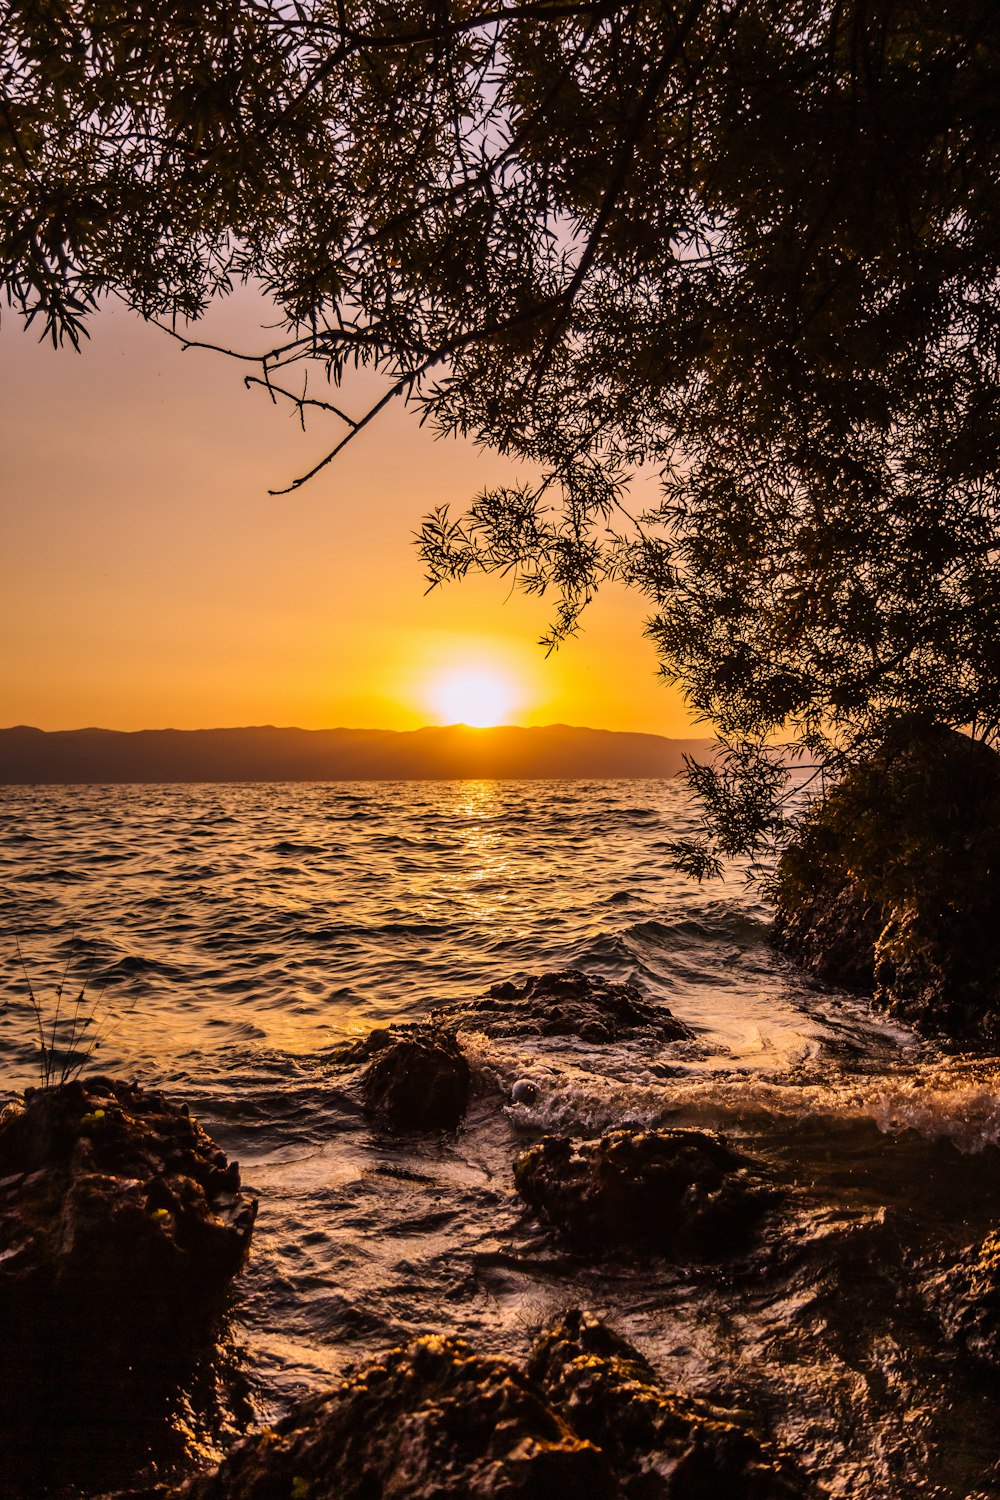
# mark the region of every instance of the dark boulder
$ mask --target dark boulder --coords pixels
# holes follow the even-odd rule
[[[454,1035],[437,1025],[414,1024],[376,1030],[337,1054],[334,1062],[344,1066],[363,1066],[359,1084],[367,1111],[393,1131],[453,1131],[460,1125],[468,1105],[471,1075],[469,1065]]]
[[[478,1356],[462,1341],[428,1335],[371,1363],[334,1390],[300,1403],[280,1423],[234,1449],[216,1472],[189,1482],[175,1493],[175,1500],[388,1500],[551,1500],[564,1496],[579,1500],[616,1500],[623,1492],[603,1455],[551,1409],[521,1371],[504,1359]]]
[[[951,1268],[932,1279],[927,1288],[930,1301],[936,1310],[946,1337],[978,1362],[1000,1373],[1000,1232],[993,1232],[980,1244],[970,1247]]]
[[[619,1129],[599,1139],[577,1143],[563,1137],[546,1137],[519,1156],[514,1167],[515,1185],[524,1200],[575,1247],[584,1252],[647,1250],[679,1257],[722,1256],[741,1249],[748,1233],[768,1201],[746,1160],[716,1136],[699,1130]]]
[[[160,1092],[98,1076],[29,1091],[0,1114],[0,1359],[8,1387],[0,1418],[0,1440],[11,1472],[22,1457],[32,1473],[57,1450],[123,1448],[140,1425],[139,1408],[161,1410],[164,1392],[188,1373],[208,1342],[230,1284],[248,1252],[257,1203],[241,1191],[239,1172],[183,1106],[174,1105]],[[39,1447],[39,1423],[59,1438]]]
[[[582,1436],[600,1447],[618,1474],[625,1495],[636,1500],[700,1500],[718,1496],[731,1500],[792,1500],[805,1492],[798,1476],[751,1427],[744,1413],[720,1408],[667,1388],[639,1352],[592,1314],[573,1309],[537,1339],[528,1363],[528,1372],[553,1408]]]
[[[618,982],[572,969],[530,976],[519,984],[509,981],[494,984],[484,997],[435,1012],[435,1019],[451,1027],[481,1032],[493,1037],[576,1036],[588,1042],[601,1044],[645,1036],[666,1042],[692,1037],[691,1031],[664,1006],[649,1002],[635,983]]]
[[[899,725],[868,760],[851,768],[830,794],[806,815],[795,841],[783,852],[774,881],[776,944],[824,981],[869,993],[891,1013],[926,1033],[993,1048],[1000,1042],[1000,755],[982,743],[944,727],[908,722]]]
[[[257,1203],[241,1191],[238,1163],[230,1163],[184,1106],[173,1105],[161,1092],[99,1077],[25,1092],[23,1103],[10,1104],[0,1115],[0,1296],[7,1302],[65,1305],[64,1312],[127,1336],[133,1328],[170,1334],[218,1305],[248,1253]]]
[[[804,1493],[793,1472],[754,1431],[746,1416],[666,1389],[640,1354],[591,1315],[573,1311],[538,1338],[525,1373],[506,1359],[481,1356],[460,1340],[428,1335],[370,1362],[335,1389],[303,1401],[273,1427],[237,1446],[215,1472],[197,1477],[170,1493],[170,1500],[502,1500],[754,1500],[793,1500]]]

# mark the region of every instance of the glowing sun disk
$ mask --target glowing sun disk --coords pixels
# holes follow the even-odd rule
[[[445,722],[466,724],[473,727],[490,727],[505,722],[515,705],[518,696],[514,686],[499,673],[489,668],[469,668],[449,672],[438,679],[432,686],[429,697],[434,710]]]

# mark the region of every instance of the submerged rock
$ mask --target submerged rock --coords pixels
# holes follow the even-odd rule
[[[0,1415],[0,1438],[15,1469],[20,1446],[30,1469],[38,1470],[38,1422],[59,1434],[59,1443],[46,1445],[41,1454],[78,1442],[112,1449],[122,1433],[139,1425],[138,1407],[162,1404],[159,1395],[188,1370],[207,1342],[233,1276],[240,1270],[249,1248],[257,1204],[240,1189],[240,1173],[183,1106],[174,1105],[161,1093],[99,1076],[29,1091],[0,1114],[0,1357],[9,1388]]]
[[[600,1447],[620,1478],[624,1495],[640,1500],[704,1500],[717,1496],[732,1500],[790,1500],[805,1493],[800,1478],[749,1425],[745,1414],[722,1409],[667,1388],[639,1352],[592,1314],[573,1309],[537,1339],[527,1369],[555,1410],[582,1436]]]
[[[782,854],[775,879],[776,944],[822,979],[873,994],[877,1003],[924,1032],[995,1048],[1000,1042],[1000,755],[985,745],[948,728],[902,723],[867,761],[850,769],[836,788],[805,819],[796,841]]]
[[[356,1080],[366,1111],[395,1132],[457,1130],[468,1106],[473,1076],[459,1040],[462,1030],[497,1036],[575,1035],[590,1042],[605,1043],[643,1035],[667,1042],[692,1035],[666,1008],[646,1001],[637,987],[569,970],[530,977],[521,984],[496,984],[484,998],[433,1012],[430,1020],[374,1029],[366,1036],[333,1052],[329,1060],[335,1067],[361,1070]],[[517,1103],[537,1096],[537,1085],[522,1079]]]
[[[237,1446],[215,1473],[195,1479],[175,1492],[175,1500],[328,1500],[476,1500],[502,1496],[506,1500],[551,1500],[564,1496],[579,1500],[616,1500],[623,1493],[604,1455],[549,1407],[523,1373],[507,1360],[480,1356],[462,1341],[427,1335],[370,1363],[332,1391],[300,1403],[276,1426]]]
[[[651,1250],[668,1255],[721,1256],[741,1248],[747,1233],[768,1200],[750,1171],[750,1163],[716,1136],[699,1130],[619,1129],[595,1140],[576,1143],[565,1137],[545,1137],[515,1160],[514,1174],[517,1191],[538,1214],[581,1251]]]
[[[979,1362],[1000,1371],[1000,1231],[994,1231],[981,1244],[970,1247],[954,1266],[931,1281],[928,1287],[931,1302],[935,1307],[946,1337]]]
[[[572,969],[530,976],[519,984],[509,981],[493,985],[484,997],[435,1012],[435,1019],[457,1030],[473,1030],[493,1037],[576,1036],[588,1042],[602,1044],[644,1035],[666,1042],[690,1037],[693,1033],[665,1007],[648,1001],[635,983],[618,982]]]
[[[458,1129],[468,1106],[471,1072],[454,1034],[436,1025],[416,1024],[376,1030],[338,1054],[336,1060],[340,1065],[365,1065],[359,1081],[366,1109],[393,1131],[434,1131]]]

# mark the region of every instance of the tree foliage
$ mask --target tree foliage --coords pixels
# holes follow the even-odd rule
[[[997,505],[1000,219],[1000,9],[993,0],[688,0],[577,4],[569,0],[256,0],[0,0],[0,267],[8,301],[55,339],[78,340],[97,298],[114,291],[149,318],[193,318],[240,277],[262,283],[283,311],[282,340],[253,358],[251,377],[342,425],[323,464],[397,396],[415,402],[433,425],[527,460],[532,481],[482,494],[463,517],[429,516],[420,540],[432,584],[476,569],[499,570],[556,599],[552,642],[574,631],[586,602],[613,576],[644,591],[664,671],[731,747],[720,775],[702,774],[722,852],[758,845],[773,832],[777,783],[766,747],[784,739],[821,763],[837,762],[914,710],[991,738],[1000,729],[1000,604]],[[334,384],[357,362],[384,372],[386,393],[370,411],[352,415],[306,392],[301,375],[317,361]]]

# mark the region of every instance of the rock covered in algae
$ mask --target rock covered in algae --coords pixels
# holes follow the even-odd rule
[[[538,1337],[528,1363],[528,1371],[554,1409],[582,1436],[600,1447],[618,1475],[625,1495],[640,1500],[705,1500],[716,1496],[731,1500],[790,1500],[805,1493],[799,1476],[752,1428],[745,1414],[723,1409],[667,1388],[638,1351],[592,1314],[574,1308]]]
[[[553,1411],[525,1375],[506,1359],[482,1356],[460,1341],[431,1334],[372,1362],[333,1390],[300,1403],[274,1427],[236,1447],[215,1473],[193,1479],[175,1493],[175,1500],[401,1500],[476,1500],[502,1496],[506,1500],[615,1500],[623,1494],[612,1469],[600,1451]]]
[[[525,1372],[506,1359],[480,1355],[460,1340],[428,1335],[374,1360],[335,1389],[302,1402],[274,1427],[236,1447],[214,1473],[197,1477],[171,1494],[171,1500],[470,1500],[715,1500],[792,1500],[803,1493],[792,1472],[755,1433],[745,1416],[667,1390],[640,1354],[591,1315],[573,1311],[538,1338]]]
[[[0,1116],[0,1328],[28,1331],[31,1348],[51,1329],[64,1352],[76,1344],[91,1348],[97,1363],[116,1355],[132,1363],[151,1342],[177,1342],[212,1314],[248,1253],[257,1202],[241,1191],[239,1172],[183,1106],[172,1104],[161,1092],[101,1077],[25,1091],[23,1102],[9,1105]]]
[[[901,722],[867,760],[851,768],[831,793],[806,816],[798,835],[780,859],[774,886],[776,944],[823,980],[871,993],[878,1004],[926,1033],[995,1048],[1000,1041],[1000,755],[981,742],[942,726],[909,721]]]
[[[435,1018],[452,1027],[481,1032],[493,1037],[576,1036],[590,1043],[605,1044],[644,1035],[664,1042],[689,1038],[693,1033],[664,1006],[648,1001],[635,983],[613,981],[574,969],[529,976],[520,983],[506,981],[493,985],[483,997],[435,1012]]]
[[[359,1081],[366,1110],[394,1131],[431,1131],[454,1130],[460,1125],[468,1105],[471,1075],[469,1065],[453,1033],[441,1027],[421,1022],[408,1025],[378,1029],[340,1052],[334,1060],[341,1065],[365,1065]]]
[[[929,1287],[931,1300],[936,1308],[946,1337],[979,1362],[1000,1372],[1000,1231],[994,1231],[979,1244],[973,1246],[946,1272],[934,1278]]]
[[[182,1105],[173,1104],[160,1092],[99,1076],[29,1091],[0,1114],[0,1359],[5,1377],[5,1400],[0,1406],[0,1461],[16,1495],[15,1475],[22,1469],[37,1480],[48,1464],[63,1463],[78,1480],[85,1467],[98,1471],[131,1443],[133,1433],[167,1406],[167,1394],[208,1348],[219,1311],[248,1251],[257,1204],[241,1190],[239,1172]]]
[[[713,1134],[698,1130],[618,1129],[598,1139],[578,1143],[566,1137],[546,1137],[520,1155],[513,1166],[517,1191],[542,1219],[557,1229],[573,1246],[585,1252],[644,1250],[683,1257],[724,1255],[742,1247],[748,1230],[768,1202],[746,1159]]]

